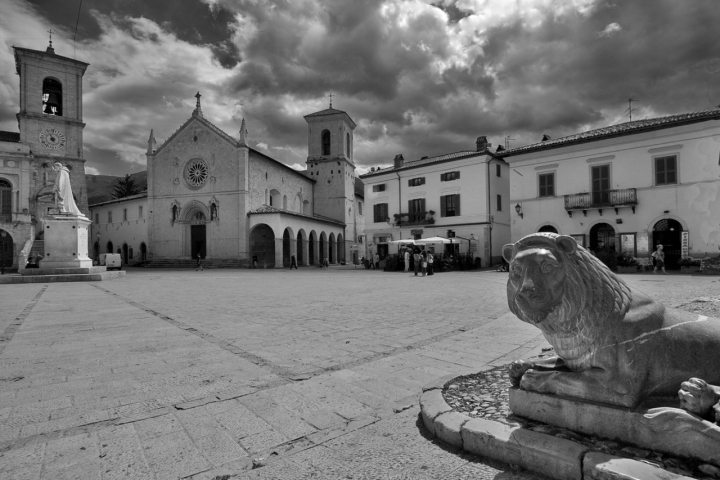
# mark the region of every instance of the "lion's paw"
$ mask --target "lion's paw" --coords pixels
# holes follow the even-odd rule
[[[682,408],[692,413],[702,416],[707,415],[713,407],[720,400],[720,396],[714,387],[703,380],[698,378],[692,378],[687,381],[682,383],[678,395],[680,402]]]
[[[533,364],[524,360],[517,360],[510,365],[508,374],[512,385],[516,387],[520,385],[522,378],[527,371],[533,367]]]

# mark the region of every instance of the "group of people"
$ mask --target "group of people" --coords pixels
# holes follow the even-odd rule
[[[380,259],[379,254],[375,253],[377,254],[372,254],[368,257],[362,257],[361,262],[365,267],[367,269],[380,269]]]
[[[412,255],[414,274],[417,277],[419,272],[423,276],[434,274],[433,270],[434,258],[433,254],[428,251],[416,248]],[[410,250],[406,249],[403,256],[404,258],[405,272],[408,272],[410,267]]]

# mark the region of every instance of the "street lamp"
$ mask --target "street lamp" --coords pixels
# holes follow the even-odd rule
[[[521,220],[524,216],[524,215],[522,211],[522,206],[518,203],[517,205],[516,203],[515,209],[516,213],[521,217]]]

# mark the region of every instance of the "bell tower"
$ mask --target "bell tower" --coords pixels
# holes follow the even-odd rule
[[[82,78],[89,64],[56,54],[51,42],[45,51],[14,47],[16,71],[20,79],[20,110],[17,116],[21,143],[28,145],[34,157],[31,204],[46,192],[54,180],[55,174],[51,167],[55,161],[67,166],[70,171],[72,189],[78,206],[84,214],[89,215],[85,178],[83,151],[83,131],[84,127],[82,107]],[[45,212],[37,211],[35,215],[44,216]]]
[[[334,109],[330,103],[330,108],[304,116],[308,126],[308,146],[307,169],[309,176],[317,182],[314,187],[314,213],[340,221],[352,226],[355,212],[354,198],[355,166],[353,160],[353,132],[357,125],[346,112]]]

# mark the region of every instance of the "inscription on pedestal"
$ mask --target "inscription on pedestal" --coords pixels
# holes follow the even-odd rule
[[[87,256],[88,250],[88,232],[86,228],[78,228],[78,256]]]

